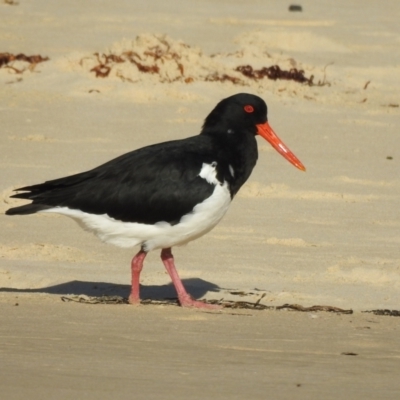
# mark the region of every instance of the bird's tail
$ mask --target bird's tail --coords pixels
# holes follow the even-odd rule
[[[48,206],[40,204],[26,204],[28,205],[24,205],[8,209],[5,213],[7,215],[26,215],[36,213],[53,207],[49,206]]]

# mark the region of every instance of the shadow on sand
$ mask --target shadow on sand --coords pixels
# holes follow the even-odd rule
[[[0,288],[0,292],[19,293],[43,293],[63,295],[112,296],[117,296],[128,297],[130,292],[130,285],[125,285],[103,282],[71,281],[56,285],[34,289],[4,288]],[[151,299],[153,300],[175,298],[176,292],[172,283],[164,285],[151,285],[147,286],[141,285],[140,290],[141,299]],[[220,292],[219,286],[207,281],[197,278],[182,279],[184,286],[193,298],[201,298],[208,292]]]

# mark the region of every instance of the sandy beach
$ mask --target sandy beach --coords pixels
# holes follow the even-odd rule
[[[393,0],[382,3],[371,1],[301,1],[302,12],[289,12],[289,2],[188,1],[140,3],[132,1],[96,2],[23,0],[0,2],[0,107],[2,126],[1,143],[0,232],[0,352],[1,364],[0,389],[5,399],[39,398],[237,399],[247,398],[302,399],[399,399],[400,387],[397,376],[400,367],[399,318],[365,311],[400,310],[400,134],[400,51],[399,3]],[[295,169],[259,138],[259,160],[252,175],[233,202],[225,218],[212,232],[187,246],[173,248],[177,267],[189,292],[198,299],[256,303],[271,309],[227,309],[209,312],[184,309],[171,305],[83,304],[61,298],[129,295],[130,261],[138,249],[122,249],[103,244],[68,218],[54,215],[4,216],[5,210],[23,202],[9,197],[16,188],[88,170],[124,153],[154,143],[197,135],[205,118],[220,99],[242,92],[257,94],[268,103],[270,125],[308,168],[305,173]],[[143,298],[157,300],[176,296],[157,252],[149,254],[141,279]],[[281,71],[300,70],[305,82],[261,77],[262,68],[278,65]],[[352,314],[311,310],[314,305],[353,310]],[[304,306],[305,312],[273,309],[288,303]]]

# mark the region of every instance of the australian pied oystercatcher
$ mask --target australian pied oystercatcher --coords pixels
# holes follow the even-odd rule
[[[205,120],[200,135],[152,145],[130,152],[89,171],[35,185],[19,188],[13,198],[30,199],[32,203],[7,210],[6,215],[22,215],[40,212],[63,214],[74,219],[85,229],[92,232],[105,242],[122,247],[133,247],[140,244],[140,250],[131,261],[132,283],[129,303],[139,304],[139,278],[146,255],[150,250],[161,249],[161,258],[171,278],[177,292],[181,306],[209,308],[209,304],[192,299],[185,289],[177,273],[171,251],[171,247],[185,244],[209,232],[222,219],[235,195],[251,174],[258,157],[256,134],[262,136],[282,155],[300,170],[305,170],[304,166],[278,137],[267,122],[267,106],[262,99],[254,95],[242,93],[227,98],[219,102]]]

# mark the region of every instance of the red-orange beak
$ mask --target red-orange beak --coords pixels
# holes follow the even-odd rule
[[[264,122],[266,123],[256,125],[257,129],[257,133],[269,142],[275,150],[276,150],[285,158],[296,167],[303,171],[307,170],[301,162],[279,138],[268,123],[269,122]]]

